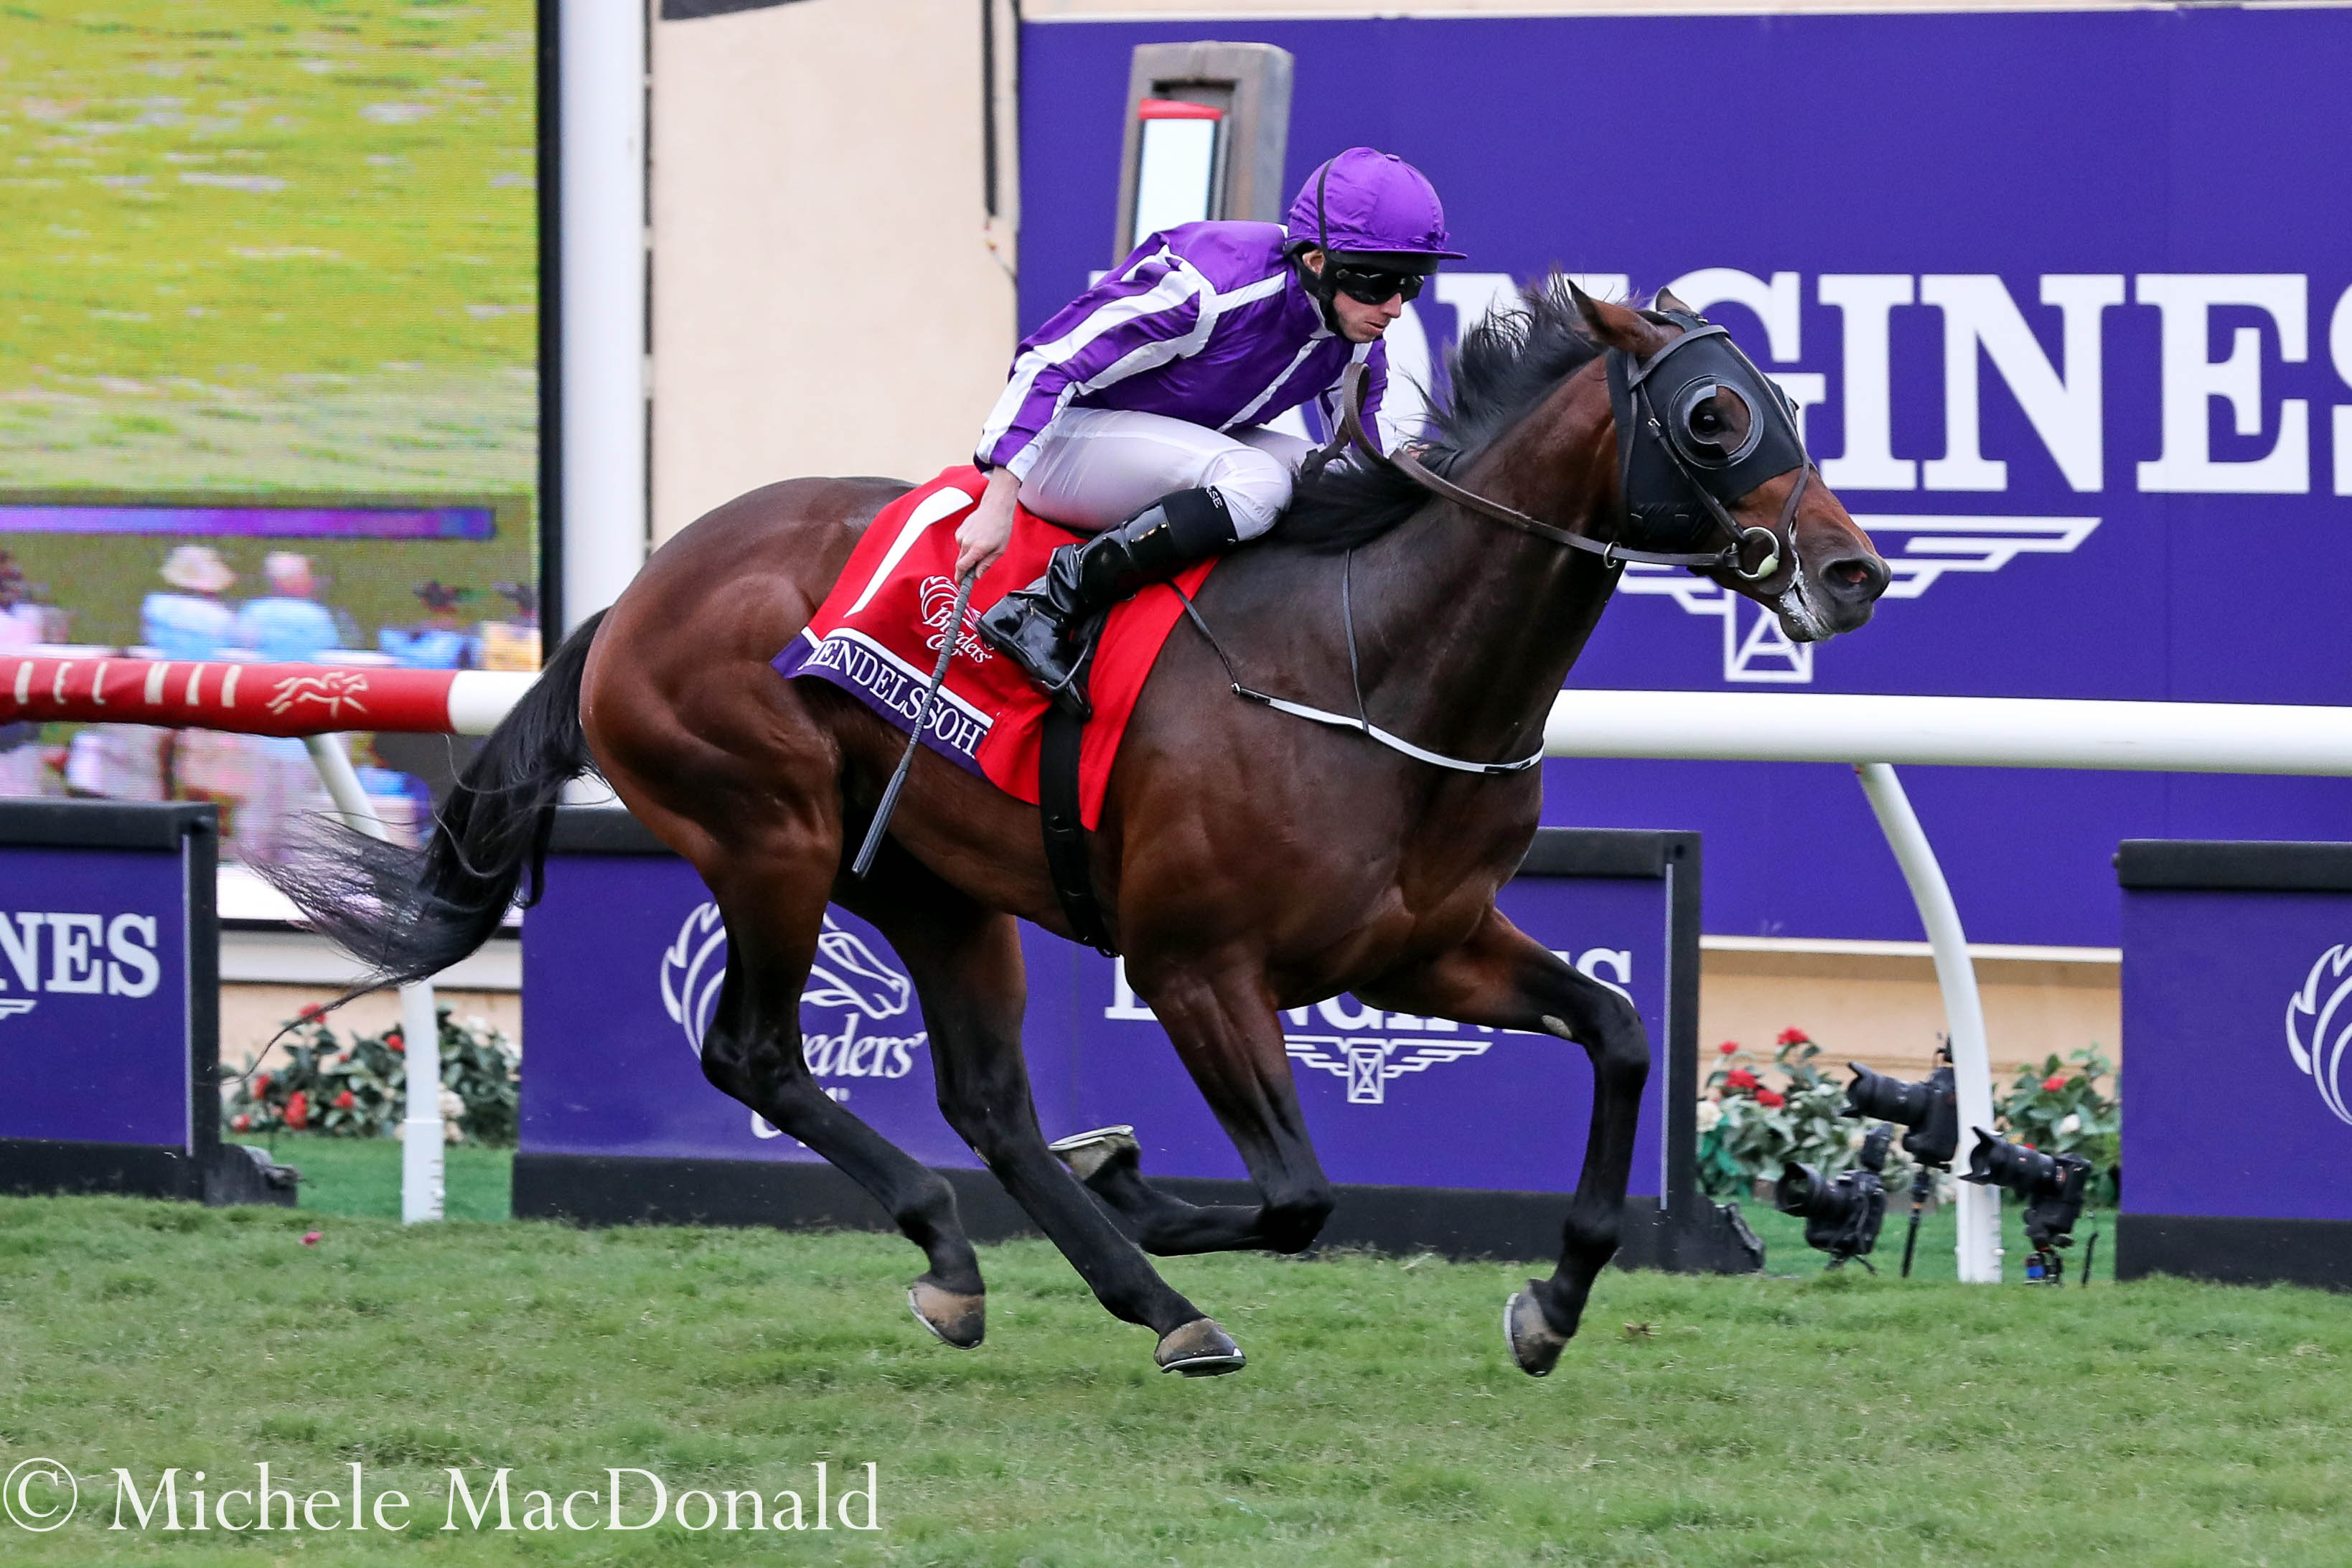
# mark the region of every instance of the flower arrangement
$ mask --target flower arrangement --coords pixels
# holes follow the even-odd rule
[[[1704,1190],[1718,1198],[1748,1197],[1758,1182],[1777,1180],[1785,1160],[1810,1164],[1830,1177],[1855,1165],[1870,1123],[1840,1114],[1845,1103],[1844,1079],[1830,1079],[1816,1063],[1821,1049],[1799,1028],[1780,1033],[1770,1061],[1759,1062],[1735,1040],[1716,1047],[1717,1064],[1706,1078],[1697,1113],[1697,1176]],[[2094,1198],[2113,1202],[2119,1179],[2119,1102],[2099,1087],[2114,1066],[2093,1047],[2020,1071],[2007,1097],[1996,1103],[1997,1130],[2016,1142],[2051,1152],[2080,1154],[2095,1166]],[[1898,1143],[1890,1150],[1883,1179],[1890,1191],[1899,1192],[1911,1181],[1915,1166]],[[1948,1177],[1937,1182],[1939,1202],[1950,1197]],[[1964,1136],[1961,1160],[1975,1140]],[[1767,1081],[1769,1072],[1780,1076],[1778,1088]]]
[[[2063,1061],[2053,1053],[2040,1066],[2021,1068],[2007,1095],[1995,1105],[2001,1131],[2012,1141],[2052,1154],[2075,1154],[2088,1160],[2094,1167],[2092,1193],[2095,1201],[2116,1201],[2120,1184],[2120,1110],[2118,1098],[2101,1090],[2101,1080],[2111,1079],[2115,1066],[2093,1046],[2074,1052]]]
[[[284,1130],[356,1137],[397,1135],[405,1112],[405,1040],[398,1024],[381,1034],[339,1039],[319,1008],[307,1008],[289,1027],[287,1062],[273,1071],[256,1072],[252,1058],[246,1062],[247,1079],[236,1086],[224,1112],[226,1129],[233,1134],[266,1134]],[[512,1040],[482,1019],[457,1019],[444,1008],[438,1013],[442,1112],[446,1141],[510,1145],[518,1131],[520,1050]]]
[[[1821,1049],[1800,1029],[1781,1031],[1769,1063],[1757,1063],[1735,1040],[1717,1046],[1717,1066],[1707,1077],[1698,1112],[1698,1178],[1704,1189],[1716,1197],[1747,1197],[1759,1179],[1777,1179],[1785,1159],[1814,1164],[1827,1176],[1849,1167],[1858,1156],[1863,1124],[1839,1114],[1846,1100],[1843,1082],[1830,1079],[1816,1063]],[[1777,1071],[1781,1086],[1773,1088],[1761,1074]]]

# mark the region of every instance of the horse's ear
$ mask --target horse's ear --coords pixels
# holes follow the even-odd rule
[[[1656,328],[1636,312],[1622,305],[1593,298],[1571,279],[1563,279],[1591,336],[1605,346],[1641,355],[1654,348],[1661,335]]]
[[[1654,308],[1662,312],[1675,312],[1696,316],[1699,314],[1673,294],[1670,289],[1662,288],[1654,298]]]

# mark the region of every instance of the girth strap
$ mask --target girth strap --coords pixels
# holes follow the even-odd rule
[[[1057,702],[1047,706],[1040,733],[1040,812],[1046,864],[1057,900],[1076,938],[1105,955],[1116,957],[1118,950],[1092,883],[1089,850],[1081,810],[1080,765],[1084,722]]]

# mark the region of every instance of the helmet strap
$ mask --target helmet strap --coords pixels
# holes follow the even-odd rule
[[[1317,172],[1317,249],[1323,258],[1323,270],[1319,273],[1305,265],[1302,254],[1297,262],[1304,287],[1318,307],[1325,327],[1335,336],[1345,338],[1344,328],[1337,314],[1335,301],[1337,285],[1331,275],[1334,265],[1328,246],[1325,197],[1331,161],[1328,159]]]

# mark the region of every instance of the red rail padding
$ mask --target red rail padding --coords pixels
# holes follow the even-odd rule
[[[354,730],[425,733],[451,732],[450,693],[456,672],[294,664],[153,661],[125,658],[0,655],[0,722],[105,722],[204,728],[262,736],[292,737]]]

